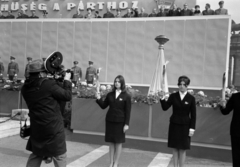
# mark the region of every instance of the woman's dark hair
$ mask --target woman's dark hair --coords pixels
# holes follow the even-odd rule
[[[190,79],[186,76],[180,76],[178,79],[178,85],[180,85],[182,81],[184,82],[187,87],[190,83]]]
[[[119,80],[121,84],[121,91],[124,91],[122,92],[126,91],[125,79],[124,78],[122,75],[118,75],[114,80],[113,87],[113,91],[117,90],[116,89],[115,84],[116,79],[120,79]]]

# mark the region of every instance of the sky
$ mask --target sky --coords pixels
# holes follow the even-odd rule
[[[229,16],[230,14],[232,18],[236,23],[240,23],[240,0],[225,0],[224,3],[224,8],[228,9]],[[201,11],[205,9],[205,4],[208,3],[211,5],[211,9],[217,10],[215,9],[219,8],[219,5],[218,4],[220,0],[197,0],[197,4],[200,5],[201,9]]]

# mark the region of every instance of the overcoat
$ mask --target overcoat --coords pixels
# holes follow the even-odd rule
[[[23,97],[27,104],[29,111],[30,122],[31,126],[30,137],[28,141],[26,149],[33,152],[33,154],[40,156],[47,156],[49,157],[61,155],[66,153],[66,143],[65,138],[64,125],[60,105],[60,101],[70,101],[72,96],[71,87],[71,82],[67,81],[63,81],[63,87],[59,86],[55,80],[51,79],[47,79],[43,81],[39,78],[32,79],[31,78],[26,80],[23,86],[21,91]]]

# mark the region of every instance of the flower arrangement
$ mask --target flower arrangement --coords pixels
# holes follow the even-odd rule
[[[142,103],[146,104],[151,105],[159,103],[160,99],[166,94],[163,92],[159,92],[149,95],[141,93],[138,89],[134,89],[129,85],[126,86],[126,91],[130,94],[132,103]],[[209,107],[214,108],[218,107],[221,100],[221,97],[218,96],[214,98],[212,97],[208,97],[203,91],[199,91],[195,93],[194,90],[188,90],[188,94],[189,93],[194,96],[196,101],[196,105],[200,107]],[[73,94],[77,95],[78,98],[83,98],[96,99],[96,87],[93,85],[88,85],[85,83],[81,83],[81,84],[78,88],[74,88],[73,90]],[[101,97],[105,98],[108,93],[112,91],[112,86],[110,85],[101,85],[100,87],[100,91]],[[226,89],[226,101],[230,98],[233,93],[237,93],[239,91],[232,86],[227,88]]]
[[[24,80],[16,80],[12,81],[10,80],[6,80],[2,79],[0,83],[0,90],[5,90],[16,91],[20,91],[24,83]]]

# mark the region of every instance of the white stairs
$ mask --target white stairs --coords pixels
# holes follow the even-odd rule
[[[9,120],[9,121],[2,123],[0,123],[0,138],[3,138],[13,136],[18,134],[19,136],[20,130],[20,121],[18,120]],[[0,122],[2,122],[10,118],[8,117],[1,117],[0,120]]]

